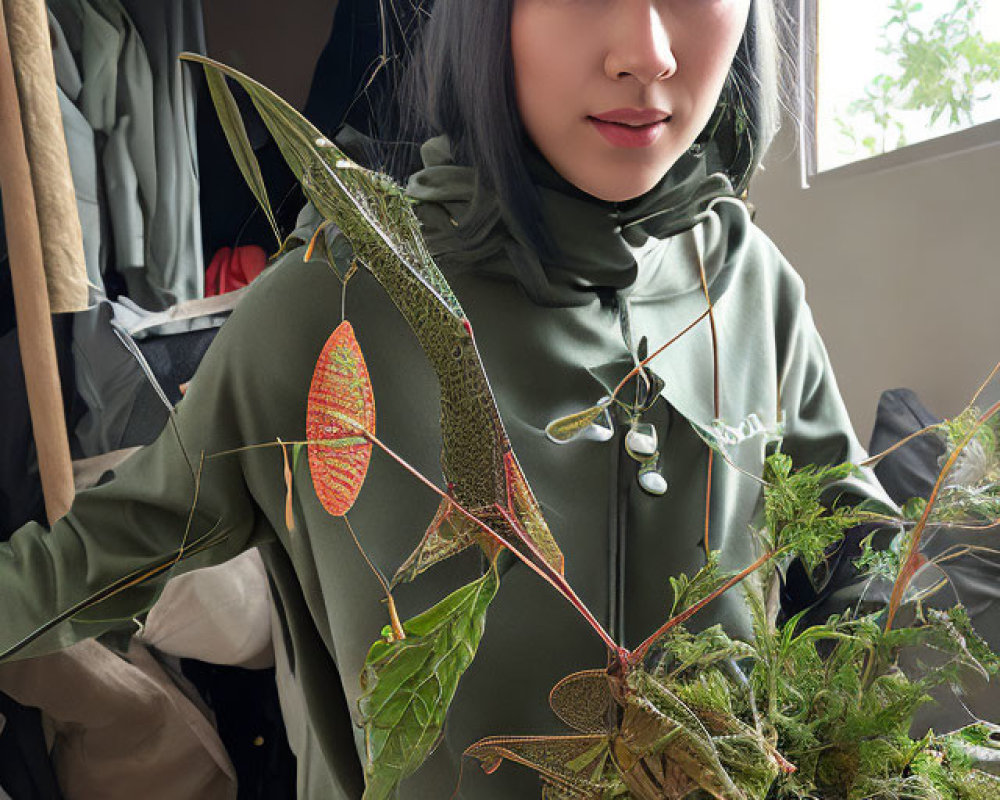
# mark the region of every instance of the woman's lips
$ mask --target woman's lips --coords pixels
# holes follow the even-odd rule
[[[640,148],[650,146],[656,142],[665,128],[669,118],[656,122],[644,125],[634,126],[621,123],[605,121],[594,117],[588,117],[588,120],[605,139],[614,146],[628,148]]]

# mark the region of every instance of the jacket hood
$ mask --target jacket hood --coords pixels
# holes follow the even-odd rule
[[[706,219],[715,200],[740,195],[753,172],[755,149],[746,124],[741,126],[722,103],[703,135],[704,143],[695,143],[651,191],[624,203],[603,202],[568,183],[533,146],[526,151],[527,165],[539,197],[543,221],[560,253],[554,260],[542,259],[494,193],[478,182],[475,168],[456,163],[449,138],[443,135],[425,141],[420,151],[423,168],[411,175],[406,192],[417,202],[416,211],[423,223],[427,243],[446,269],[478,268],[517,281],[536,304],[575,307],[592,301],[594,292],[612,292],[628,288],[637,280],[637,251],[651,238],[664,239],[690,229]]]

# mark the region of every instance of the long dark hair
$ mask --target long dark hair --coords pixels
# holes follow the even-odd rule
[[[522,231],[541,253],[551,253],[551,244],[539,220],[538,197],[526,167],[525,148],[529,147],[517,109],[510,37],[513,0],[435,0],[429,15],[425,5],[420,36],[406,59],[407,68],[396,80],[395,99],[399,136],[383,161],[387,170],[402,180],[413,166],[413,145],[440,133],[448,134],[456,162],[476,168],[482,186],[495,193]],[[786,35],[783,18],[780,26],[773,0],[751,0],[749,19],[724,90],[728,103],[738,102],[748,129],[753,154],[749,170],[730,176],[737,191],[742,191],[778,129],[783,94],[780,87],[784,49],[781,40]],[[470,212],[475,217],[477,210],[475,202]]]

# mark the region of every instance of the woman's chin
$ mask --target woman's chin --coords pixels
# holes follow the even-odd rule
[[[657,172],[624,180],[620,174],[607,176],[603,179],[596,178],[574,184],[580,189],[598,199],[606,202],[621,203],[627,202],[642,196],[654,188],[669,168],[665,168],[662,172]]]
[[[611,203],[624,203],[642,196],[654,188],[662,179],[677,160],[678,154],[671,150],[657,153],[615,152],[611,154],[590,148],[579,148],[572,159],[568,157],[566,149],[553,151],[551,159],[543,149],[543,155],[560,175],[579,190],[597,199]]]

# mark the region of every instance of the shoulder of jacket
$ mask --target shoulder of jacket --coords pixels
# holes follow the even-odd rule
[[[252,359],[265,354],[288,358],[288,354],[316,350],[339,322],[341,283],[331,267],[319,259],[305,261],[308,239],[298,242],[286,240],[284,251],[277,255],[258,278],[253,282],[224,327],[229,329],[227,338],[236,337],[234,341],[241,356]],[[300,225],[291,236],[299,237],[300,232],[308,231]]]
[[[726,248],[726,258],[742,275],[744,283],[754,287],[760,294],[769,296],[777,306],[800,306],[805,300],[805,282],[771,238],[751,217],[750,211],[742,200],[733,197],[720,199],[712,204],[711,210],[721,228],[715,238],[716,246]]]

